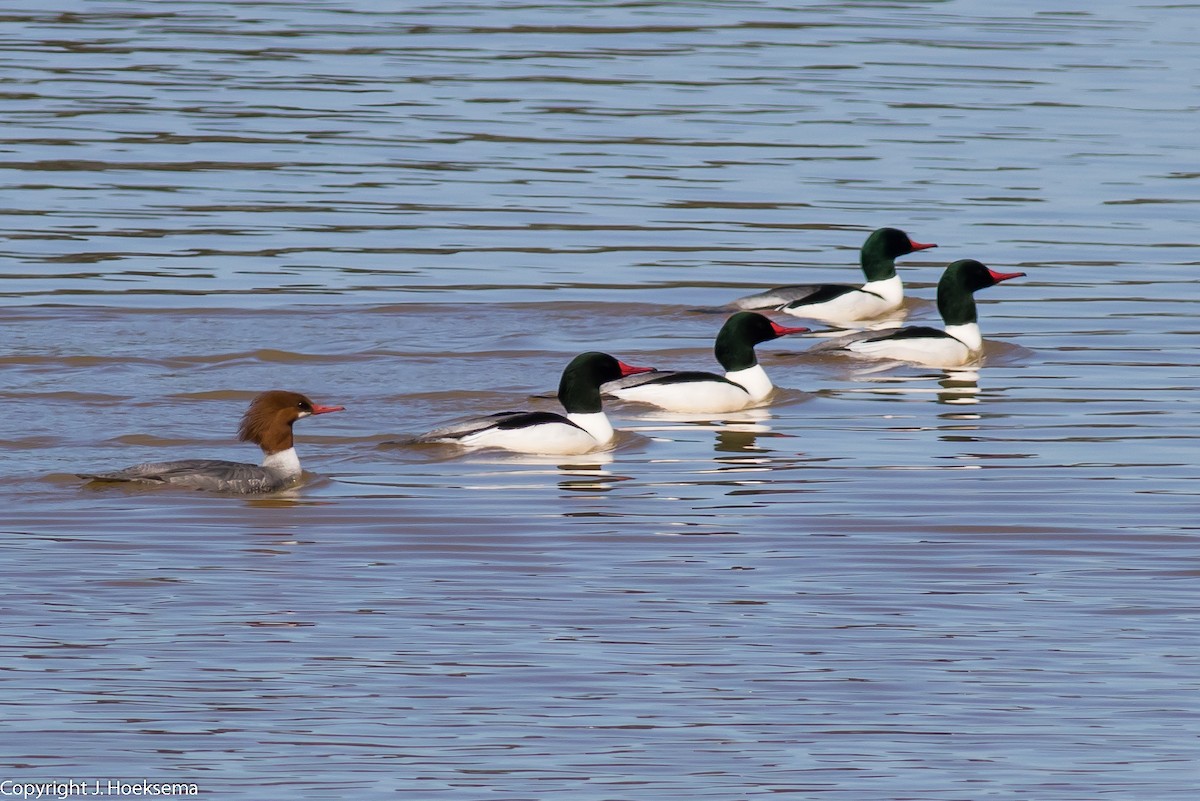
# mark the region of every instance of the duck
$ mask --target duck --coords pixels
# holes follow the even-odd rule
[[[562,372],[557,396],[566,414],[544,411],[505,411],[455,422],[417,437],[418,442],[453,443],[468,449],[492,448],[528,454],[551,455],[579,455],[606,448],[614,442],[615,430],[603,410],[600,387],[605,382],[649,371],[653,368],[628,365],[608,354],[592,351],[575,356]]]
[[[292,426],[297,420],[345,410],[343,406],[326,406],[317,404],[301,393],[283,390],[272,390],[257,394],[241,419],[237,440],[257,444],[264,455],[260,465],[212,459],[192,459],[138,464],[111,472],[77,474],[91,482],[119,482],[241,494],[255,494],[276,492],[297,485],[303,472],[294,446]]]
[[[734,412],[763,404],[773,391],[773,384],[757,360],[755,345],[788,335],[808,332],[809,328],[781,326],[759,313],[743,311],[734,314],[727,319],[716,337],[714,351],[717,360],[726,371],[723,375],[698,371],[655,371],[608,383],[600,387],[603,393],[625,401],[649,404],[672,412],[705,414]]]
[[[958,367],[978,361],[982,354],[983,340],[978,322],[974,293],[1008,280],[1026,276],[1023,272],[1003,273],[992,270],[977,260],[963,259],[951,263],[945,270],[937,286],[937,307],[945,327],[909,326],[874,332],[864,332],[820,343],[809,352],[836,351],[860,358],[897,361],[932,367]]]
[[[860,287],[843,284],[822,284],[782,286],[736,300],[730,306],[740,310],[772,310],[840,326],[884,316],[901,308],[904,297],[903,284],[895,269],[895,258],[936,247],[936,244],[916,242],[900,229],[885,227],[876,230],[869,235],[860,250],[860,265],[867,282]]]

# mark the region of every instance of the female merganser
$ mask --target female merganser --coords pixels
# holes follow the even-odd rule
[[[541,411],[507,411],[461,421],[429,432],[417,439],[426,442],[450,442],[471,448],[497,448],[529,454],[570,455],[584,454],[607,445],[614,439],[614,429],[602,409],[600,386],[609,380],[649,371],[653,368],[629,366],[604,353],[588,352],[575,357],[563,371],[558,390],[558,398],[567,415]]]
[[[903,231],[893,228],[882,228],[875,231],[867,238],[860,251],[860,264],[867,281],[862,287],[838,284],[792,285],[780,287],[733,301],[732,307],[744,310],[778,310],[792,315],[835,324],[874,318],[898,309],[903,301],[903,284],[896,272],[894,260],[898,257],[937,246],[915,242]]]
[[[601,388],[603,392],[623,400],[646,403],[674,412],[689,413],[723,413],[737,411],[759,404],[771,394],[774,386],[756,358],[755,345],[790,334],[807,332],[809,328],[781,326],[755,312],[738,312],[729,318],[718,333],[714,349],[717,360],[727,372],[723,376],[708,372],[690,371],[657,371],[608,384]]]
[[[281,490],[296,483],[303,472],[293,444],[292,423],[301,418],[345,410],[343,406],[321,406],[299,393],[272,389],[255,397],[242,418],[238,436],[239,441],[252,442],[260,446],[264,454],[262,466],[221,460],[195,459],[157,463],[144,463],[113,472],[96,474],[80,474],[81,478],[97,481],[132,482],[172,486],[190,489],[240,493],[266,493]]]
[[[955,367],[975,361],[982,354],[983,340],[978,324],[974,292],[1013,278],[1026,276],[1024,272],[1002,273],[993,271],[978,261],[967,259],[954,262],[947,267],[937,287],[937,305],[945,326],[945,330],[926,326],[909,326],[888,331],[857,334],[818,344],[810,352],[835,350],[866,358],[894,360],[936,367]]]

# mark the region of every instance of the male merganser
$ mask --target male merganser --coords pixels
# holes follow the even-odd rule
[[[834,350],[865,358],[894,360],[936,367],[955,367],[975,361],[982,354],[983,340],[978,324],[974,292],[1013,278],[1026,276],[1024,272],[1008,273],[995,272],[976,260],[967,259],[954,262],[947,267],[937,287],[937,305],[945,326],[945,330],[926,326],[909,326],[888,331],[857,334],[818,344],[810,352]]]
[[[221,460],[197,459],[135,465],[115,472],[79,475],[94,481],[132,482],[173,486],[189,489],[241,493],[245,494],[274,492],[295,484],[303,473],[293,443],[292,423],[301,418],[345,410],[343,406],[321,406],[299,393],[273,389],[254,398],[242,419],[238,435],[239,441],[252,442],[260,446],[264,454],[262,466]]]
[[[717,360],[727,372],[723,376],[708,372],[692,371],[657,371],[613,382],[602,387],[603,392],[623,400],[646,403],[674,412],[691,413],[721,413],[737,411],[759,404],[771,394],[774,386],[755,356],[755,345],[790,334],[808,332],[809,328],[780,326],[762,315],[754,312],[738,312],[727,320],[717,335],[714,350]]]
[[[426,442],[450,442],[471,448],[497,448],[529,454],[568,455],[584,454],[607,445],[614,439],[614,429],[603,411],[599,387],[605,382],[637,373],[648,372],[653,368],[629,366],[604,353],[588,352],[576,356],[563,371],[558,390],[558,398],[567,415],[541,411],[507,411],[461,421],[429,432],[417,439]]]
[[[778,310],[792,315],[834,324],[858,321],[881,316],[899,308],[903,300],[903,284],[896,272],[894,260],[898,257],[937,246],[915,242],[904,232],[895,228],[882,228],[875,231],[867,238],[860,251],[860,264],[867,281],[862,287],[838,284],[793,285],[779,287],[734,301],[731,306],[744,310]]]

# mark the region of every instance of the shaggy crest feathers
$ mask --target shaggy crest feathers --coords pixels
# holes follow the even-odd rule
[[[256,396],[242,418],[238,434],[239,441],[256,443],[267,455],[293,448],[292,424],[298,419],[313,414],[313,402],[301,393],[279,390],[271,390]]]

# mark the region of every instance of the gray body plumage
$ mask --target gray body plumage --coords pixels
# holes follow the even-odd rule
[[[821,285],[791,285],[772,289],[736,300],[731,303],[729,307],[740,310],[776,310],[796,301],[808,298],[818,293],[822,289]]]
[[[258,465],[210,459],[191,459],[177,461],[140,464],[117,471],[97,474],[81,474],[82,478],[99,481],[128,482],[156,485],[169,485],[186,489],[250,494],[272,492],[287,488],[296,482],[297,477],[284,471]]]

